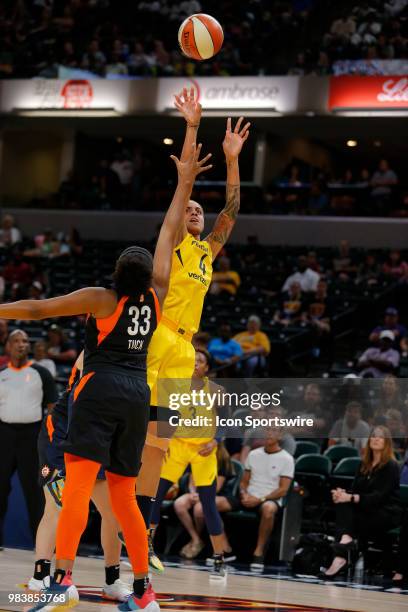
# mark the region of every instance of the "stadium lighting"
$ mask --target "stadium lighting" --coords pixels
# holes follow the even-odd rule
[[[164,144],[169,146],[173,144],[174,142],[175,141],[171,138],[164,138],[163,141]]]
[[[356,147],[358,143],[356,140],[350,140],[352,139],[348,140],[347,139],[346,145],[349,147]]]

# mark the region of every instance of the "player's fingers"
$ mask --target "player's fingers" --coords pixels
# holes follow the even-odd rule
[[[243,135],[242,140],[245,141],[246,141],[249,136],[250,132],[248,131]]]
[[[244,117],[241,116],[238,120],[235,127],[234,132],[238,134],[241,128],[242,121],[244,120]]]
[[[231,118],[230,116],[227,120],[227,125],[226,130],[227,132],[231,132]]]
[[[239,136],[244,136],[245,133],[249,128],[251,124],[250,122],[247,122],[243,128],[241,130],[239,134],[241,135]]]
[[[212,157],[212,153],[210,153],[206,155],[203,159],[199,160],[199,164],[202,166],[204,164]]]
[[[200,174],[212,168],[214,166],[211,164],[209,165],[204,167],[200,167],[199,171],[198,169],[198,174]]]
[[[170,155],[170,158],[173,160],[177,167],[178,167],[179,163],[179,159],[175,156],[174,155]]]
[[[190,99],[193,100],[194,100],[194,87],[192,86],[190,90]]]
[[[187,88],[183,88],[183,96],[185,101],[187,102],[188,100],[188,95]]]
[[[174,104],[177,109],[181,111],[182,111],[183,107],[181,102],[176,100],[175,100]]]
[[[201,151],[202,145],[201,143],[197,145],[194,158],[196,160],[194,161],[198,161]]]

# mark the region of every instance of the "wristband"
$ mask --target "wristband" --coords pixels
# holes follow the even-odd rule
[[[188,127],[197,128],[199,127],[199,124],[191,124],[187,122],[187,125]]]

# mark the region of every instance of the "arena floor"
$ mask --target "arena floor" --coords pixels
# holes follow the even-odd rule
[[[367,612],[406,612],[408,602],[408,591],[394,592],[386,591],[374,586],[360,588],[357,584],[350,588],[343,583],[333,584],[293,580],[288,577],[278,578],[271,574],[256,576],[232,568],[225,585],[209,583],[207,569],[196,565],[187,566],[174,563],[167,566],[163,576],[154,578],[154,586],[161,599],[161,609],[176,612],[188,611],[205,612],[249,611],[280,612],[292,611],[303,612],[327,612],[344,611]],[[6,549],[0,553],[0,612],[7,610],[23,611],[25,605],[10,605],[8,597],[9,593],[24,593],[21,584],[31,575],[33,556],[32,552],[12,549]],[[80,591],[81,603],[76,609],[83,612],[109,611],[117,609],[115,605],[102,599],[100,586],[103,579],[103,563],[99,559],[79,557],[75,569],[76,582]],[[131,573],[127,562],[122,564],[122,579],[131,582]]]

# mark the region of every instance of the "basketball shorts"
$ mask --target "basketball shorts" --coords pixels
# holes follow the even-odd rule
[[[200,444],[193,444],[186,442],[178,438],[173,438],[170,443],[161,472],[161,478],[168,480],[174,483],[178,481],[190,464],[195,486],[208,486],[212,484],[217,476],[217,466],[216,447],[209,455],[205,457],[198,454],[200,448]]]
[[[192,344],[181,335],[160,323],[153,335],[148,351],[147,368],[147,381],[151,391],[151,405],[167,410],[169,393],[182,393],[190,391],[190,382],[195,368],[195,350]],[[150,423],[146,441],[146,445],[155,446],[167,451],[169,439],[172,435],[163,422],[163,417],[156,423]]]
[[[126,373],[107,371],[85,373],[75,389],[70,422],[66,440],[61,444],[63,451],[98,462],[108,471],[125,476],[137,476],[140,468],[142,451],[144,446],[149,418],[150,392],[144,376],[131,376]]]

